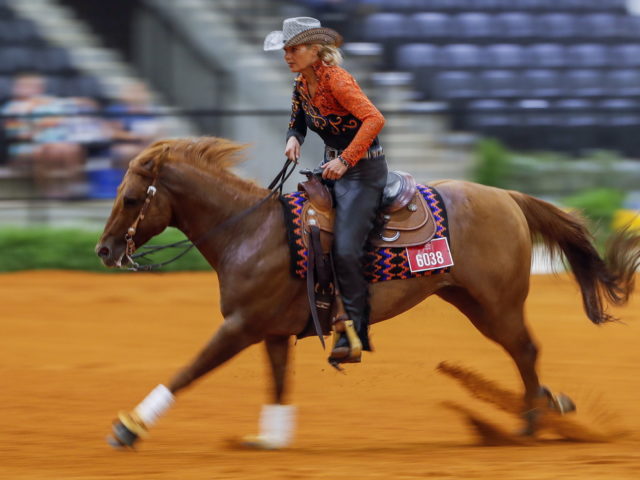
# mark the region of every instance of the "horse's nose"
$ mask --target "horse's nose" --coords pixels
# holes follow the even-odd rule
[[[106,246],[100,246],[100,245],[96,248],[96,252],[99,257],[103,259],[108,258],[110,254],[110,249]]]

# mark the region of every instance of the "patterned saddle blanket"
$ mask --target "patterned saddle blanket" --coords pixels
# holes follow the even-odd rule
[[[435,188],[418,184],[417,189],[432,213],[435,223],[435,233],[432,239],[424,245],[406,247],[380,246],[367,245],[365,252],[365,276],[370,283],[392,280],[428,276],[448,272],[453,264],[452,256],[449,247],[449,234],[446,210],[441,197]],[[308,200],[306,192],[298,191],[283,195],[280,199],[283,205],[291,254],[291,273],[295,278],[306,279],[308,253],[303,236],[303,210]]]

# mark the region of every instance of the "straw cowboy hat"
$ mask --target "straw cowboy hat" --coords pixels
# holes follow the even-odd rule
[[[320,20],[310,17],[297,17],[284,19],[282,31],[274,31],[268,34],[264,42],[264,51],[270,51],[277,50],[290,46],[306,44],[316,44],[340,46],[342,43],[342,36],[332,29],[321,26]]]

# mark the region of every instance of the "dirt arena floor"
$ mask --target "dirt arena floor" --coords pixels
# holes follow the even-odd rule
[[[458,382],[436,370],[441,361],[486,386],[485,397],[491,397],[491,390],[522,390],[513,362],[498,347],[485,339],[458,312],[438,299],[431,299],[401,317],[373,327],[374,354],[367,354],[362,365],[348,366],[346,375],[329,368],[317,339],[309,338],[295,346],[292,401],[298,408],[298,432],[294,447],[280,453],[239,450],[232,441],[255,430],[261,404],[268,400],[267,368],[261,346],[249,349],[181,395],[173,408],[134,453],[112,450],[104,441],[117,410],[133,408],[156,384],[164,382],[199,349],[221,322],[215,274],[92,274],[65,272],[31,272],[0,275],[0,478],[14,480],[53,479],[415,479],[419,478],[502,479],[640,479],[640,294],[628,307],[615,311],[625,322],[597,328],[586,319],[576,285],[566,275],[534,277],[528,304],[529,323],[541,348],[539,364],[542,381],[552,389],[570,394],[579,409],[568,425],[577,435],[566,435],[567,429],[552,428],[537,441],[489,446],[487,440],[501,438],[496,432],[515,432],[520,425],[516,416],[474,396]]]

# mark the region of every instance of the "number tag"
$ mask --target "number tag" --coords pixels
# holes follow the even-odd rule
[[[411,247],[406,248],[408,258],[411,272],[418,272],[448,267],[454,265],[448,243],[447,238],[437,238],[424,245]]]

